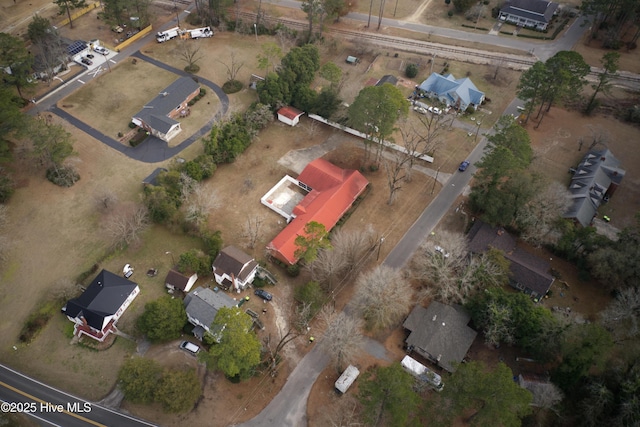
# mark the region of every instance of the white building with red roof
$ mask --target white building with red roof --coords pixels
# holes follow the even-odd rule
[[[287,175],[261,199],[262,203],[287,219],[288,226],[273,239],[267,246],[268,252],[277,259],[287,264],[294,265],[297,261],[295,239],[300,235],[304,235],[304,229],[308,223],[313,221],[324,225],[329,232],[351,207],[356,200],[365,190],[369,182],[359,171],[342,169],[323,159],[316,159],[308,164],[296,180]]]
[[[279,109],[277,113],[278,117],[278,120],[291,126],[296,126],[299,122],[299,118],[305,113],[290,106],[286,106]]]

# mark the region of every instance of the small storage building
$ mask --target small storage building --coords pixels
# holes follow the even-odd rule
[[[277,113],[278,117],[278,120],[291,126],[298,125],[300,116],[305,113],[289,106],[287,106],[279,109]]]
[[[344,394],[350,387],[358,377],[360,372],[355,366],[349,365],[335,383],[335,387],[336,391],[340,394]]]

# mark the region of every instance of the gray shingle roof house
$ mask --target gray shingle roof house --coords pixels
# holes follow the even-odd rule
[[[615,158],[609,149],[588,152],[576,169],[570,182],[569,189],[573,199],[573,204],[563,216],[574,220],[584,226],[589,226],[597,214],[597,210],[605,197],[611,197],[623,179],[625,172],[620,166],[620,161]]]
[[[455,79],[453,75],[449,74],[445,76],[437,73],[434,73],[418,86],[418,89],[424,92],[429,97],[435,97],[448,106],[464,111],[471,105],[475,110],[485,100],[485,94],[477,89],[477,88],[469,78]]]
[[[189,292],[198,279],[197,273],[194,273],[188,276],[183,275],[179,272],[172,269],[170,270],[165,279],[165,285],[167,289],[174,290],[179,290],[183,292]]]
[[[501,250],[510,262],[510,285],[532,296],[536,302],[546,294],[555,279],[550,273],[550,265],[547,261],[529,253],[517,246],[516,239],[500,227],[493,227],[477,219],[468,234],[470,253],[481,253],[491,248],[495,248]]]
[[[236,290],[243,290],[253,282],[258,268],[258,263],[250,256],[235,246],[228,246],[221,250],[212,264],[212,268],[216,282],[225,289],[232,287]]]
[[[449,372],[455,372],[455,363],[460,363],[466,355],[475,338],[478,333],[466,325],[470,320],[470,315],[460,306],[450,306],[434,301],[426,308],[417,305],[409,315],[402,326],[410,332],[406,340],[407,348],[416,352]]]
[[[132,118],[133,123],[149,132],[155,136],[167,142],[181,131],[180,123],[174,118],[178,117],[188,115],[189,109],[188,102],[200,93],[200,84],[190,77],[180,77],[161,92],[138,112]]]
[[[546,0],[507,0],[504,4],[499,13],[499,19],[516,25],[530,28],[534,28],[538,30],[545,30],[550,22],[559,5],[556,3]]]
[[[86,335],[99,341],[104,341],[109,334],[116,331],[116,323],[140,291],[137,284],[103,269],[95,278],[80,297],[69,300],[63,309],[68,319],[75,323],[74,334],[78,336]]]
[[[223,307],[233,307],[238,303],[223,292],[215,292],[208,288],[198,287],[189,293],[184,299],[184,303],[188,321],[195,326],[193,333],[201,341],[205,333],[211,333],[211,326],[219,309]]]

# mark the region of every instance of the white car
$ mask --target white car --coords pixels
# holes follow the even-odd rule
[[[427,110],[423,108],[418,106],[414,106],[414,111],[419,112],[417,113],[423,114],[423,115],[427,113]]]
[[[434,114],[439,115],[443,114],[442,113],[442,110],[436,107],[432,107],[430,111]]]
[[[179,347],[184,350],[196,356],[199,351],[200,351],[200,347],[188,341],[183,341],[180,345]]]
[[[110,51],[102,46],[95,46],[93,50],[98,53],[104,55],[108,55]]]

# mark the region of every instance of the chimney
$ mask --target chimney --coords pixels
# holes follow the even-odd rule
[[[436,359],[438,363],[441,359],[442,355],[440,354],[439,354]]]
[[[437,317],[437,315],[434,315],[432,319],[432,321],[436,321]]]

